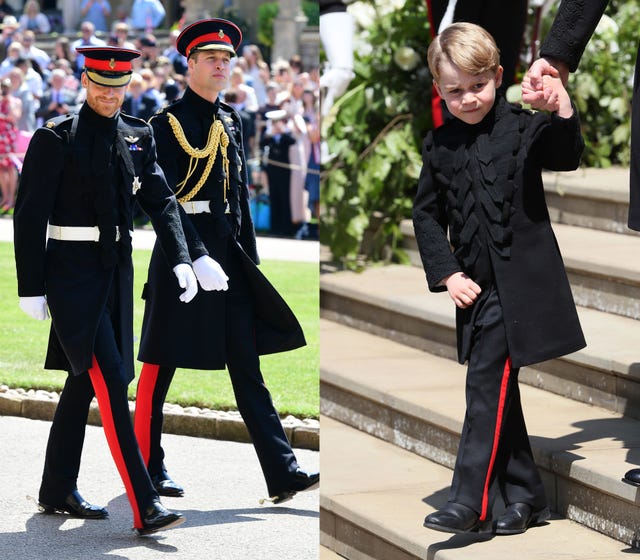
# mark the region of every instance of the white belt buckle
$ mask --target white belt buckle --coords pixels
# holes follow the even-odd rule
[[[187,214],[210,213],[210,201],[206,200],[198,200],[194,201],[189,201],[181,202],[182,207]]]

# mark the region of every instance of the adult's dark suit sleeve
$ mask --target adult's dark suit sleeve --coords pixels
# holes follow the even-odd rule
[[[608,4],[608,0],[563,0],[549,32],[540,50],[540,56],[559,59],[568,65],[570,72],[575,72],[585,48]]]
[[[25,156],[17,197],[14,218],[14,249],[17,269],[18,293],[21,297],[37,296],[46,294],[45,276],[47,224],[55,203],[56,194],[61,180],[64,160],[63,141],[54,130],[39,127],[33,135]]]
[[[430,163],[432,144],[432,133],[429,132],[423,143],[423,149],[422,153],[423,165],[419,180],[417,194],[414,201],[413,214],[413,221],[416,238],[428,285],[430,291],[435,292],[445,291],[446,287],[440,282],[445,278],[453,273],[461,271],[461,267],[452,253],[447,235],[448,225],[445,203],[446,194],[434,175]]]

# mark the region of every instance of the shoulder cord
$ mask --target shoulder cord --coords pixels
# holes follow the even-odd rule
[[[229,143],[229,138],[220,120],[214,120],[210,129],[205,147],[201,149],[191,147],[178,120],[173,114],[166,112],[174,134],[180,146],[190,157],[189,167],[185,177],[177,186],[176,197],[185,187],[187,182],[196,170],[199,159],[208,158],[205,167],[199,180],[193,189],[178,199],[181,203],[191,200],[203,186],[208,178],[214,163],[219,147],[223,159],[224,177],[224,200],[226,204],[229,181],[229,164],[227,150]]]

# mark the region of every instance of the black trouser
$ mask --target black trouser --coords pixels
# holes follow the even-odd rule
[[[511,367],[501,306],[496,290],[492,289],[486,298],[478,302],[482,306],[477,315],[466,380],[466,398],[467,408],[453,476],[450,500],[467,506],[475,510],[482,520],[489,519],[498,487],[507,505],[517,502],[527,503],[536,510],[546,507],[546,499],[543,485],[533,457],[522,411],[517,377],[519,370]]]
[[[42,482],[39,497],[41,503],[54,506],[62,505],[67,495],[75,489],[78,475],[88,413],[92,397],[97,396],[103,426],[112,455],[124,484],[134,517],[134,527],[142,528],[142,513],[158,496],[151,482],[140,453],[135,436],[129,410],[127,391],[127,383],[120,353],[117,347],[109,312],[105,311],[100,321],[95,342],[93,364],[88,373],[77,375],[69,374],[60,398],[51,428],[47,448]]]
[[[255,316],[251,293],[236,251],[230,249],[224,270],[230,278],[229,289],[226,293],[226,334],[226,360],[238,409],[248,429],[262,469],[270,497],[289,489],[298,464],[261,373],[259,357],[254,342],[254,328]],[[149,364],[145,363],[140,376],[136,399],[135,429],[143,455],[148,465],[149,472],[152,476],[160,473],[163,468],[164,452],[161,445],[163,415],[162,407],[176,368]]]

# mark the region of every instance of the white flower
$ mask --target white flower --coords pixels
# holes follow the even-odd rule
[[[375,5],[378,12],[380,16],[385,16],[397,11],[401,10],[405,7],[406,0],[375,0]]]
[[[417,65],[419,61],[419,56],[413,48],[404,46],[406,47],[400,47],[395,51],[394,56],[394,61],[402,70],[406,71],[410,71],[414,69]]]
[[[366,30],[359,34],[356,34],[353,38],[353,45],[354,51],[358,56],[360,58],[368,56],[372,54],[373,48],[369,39],[369,32]]]
[[[375,8],[369,3],[359,1],[348,5],[347,10],[354,18],[356,25],[362,28],[367,29],[373,26],[377,16]]]
[[[603,15],[600,20],[594,32],[594,40],[592,41],[590,46],[592,51],[608,50],[612,54],[619,52],[619,46],[616,40],[619,31],[619,27],[615,21],[607,15]]]

